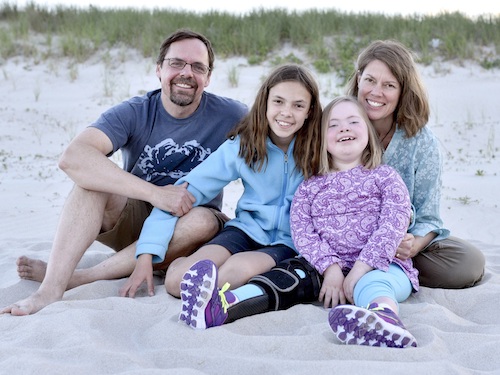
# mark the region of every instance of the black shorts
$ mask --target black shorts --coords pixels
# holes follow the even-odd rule
[[[286,259],[295,257],[297,254],[295,250],[283,244],[273,245],[263,245],[250,238],[247,234],[238,228],[228,225],[210,241],[205,245],[218,245],[224,247],[232,254],[249,251],[258,251],[267,254],[272,257],[277,264]]]

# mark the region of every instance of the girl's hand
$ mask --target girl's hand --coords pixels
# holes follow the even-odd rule
[[[353,267],[345,278],[343,283],[343,287],[346,298],[350,303],[354,304],[354,300],[353,295],[354,288],[360,278],[373,269],[373,268],[366,264],[360,261],[356,261]]]
[[[146,280],[149,297],[154,295],[153,273],[152,256],[151,254],[141,254],[138,258],[135,268],[133,272],[119,292],[119,296],[134,298],[137,291],[143,283]]]
[[[346,299],[342,285],[344,280],[344,277],[341,269],[337,264],[333,264],[326,270],[323,275],[324,279],[320,290],[319,299],[320,302],[323,302],[325,308],[334,307],[339,304],[346,304]]]

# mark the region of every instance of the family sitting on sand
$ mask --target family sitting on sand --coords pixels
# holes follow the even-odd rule
[[[19,277],[42,282],[34,294],[0,310],[11,315],[30,315],[61,299],[66,290],[95,281],[128,277],[119,295],[133,297],[145,282],[149,296],[154,294],[153,270],[166,270],[165,285],[167,292],[183,300],[179,320],[198,330],[221,325],[247,316],[317,301],[329,309],[329,324],[339,340],[347,344],[395,347],[416,347],[418,342],[398,318],[399,304],[422,286],[437,288],[464,288],[474,286],[484,275],[485,259],[481,251],[465,241],[451,236],[440,218],[441,161],[438,140],[426,126],[431,109],[411,51],[397,41],[374,41],[360,53],[345,96],[334,98],[322,111],[317,82],[306,68],[291,63],[274,69],[260,87],[250,110],[240,102],[206,92],[212,73],[215,55],[209,40],[200,34],[183,28],[170,35],[161,46],[155,69],[162,88],[112,107],[74,138],[60,158],[59,166],[75,183],[66,201],[47,263],[21,256],[17,261]],[[245,187],[232,220],[221,212],[222,189],[239,178]],[[92,268],[75,269],[82,256],[96,239],[117,252]],[[123,170],[108,158],[119,149],[123,154]]]

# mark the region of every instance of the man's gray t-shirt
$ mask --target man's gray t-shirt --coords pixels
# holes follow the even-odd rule
[[[113,145],[113,151],[109,156],[118,150],[122,152],[124,169],[145,180],[159,186],[175,183],[179,178],[185,176],[195,167],[203,161],[225,141],[228,133],[247,112],[246,106],[237,101],[210,93],[204,91],[199,107],[191,116],[181,119],[175,118],[168,114],[161,103],[161,90],[156,90],[139,97],[135,97],[116,106],[103,113],[95,123],[90,125],[103,131],[110,139]],[[220,209],[221,197],[210,206],[216,206]]]

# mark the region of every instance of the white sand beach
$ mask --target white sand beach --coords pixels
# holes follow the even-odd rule
[[[62,301],[53,304],[34,315],[23,317],[0,315],[0,374],[282,374],[397,374],[500,374],[500,195],[496,194],[500,188],[500,75],[498,70],[484,70],[477,65],[442,63],[420,68],[429,92],[432,114],[429,126],[441,141],[444,160],[443,168],[442,217],[453,235],[469,240],[480,248],[486,256],[486,274],[478,287],[462,290],[423,289],[401,304],[401,318],[418,341],[418,348],[402,350],[341,345],[336,339],[327,322],[328,311],[318,305],[300,305],[285,311],[262,314],[204,331],[195,331],[177,322],[181,302],[166,294],[161,278],[156,279],[156,296],[148,297],[144,290],[134,299],[118,297],[118,290],[125,280],[100,281],[68,291]],[[80,65],[63,59],[37,62],[15,57],[3,62],[0,83],[0,308],[27,296],[37,289],[39,283],[18,279],[15,262],[21,254],[47,261],[61,208],[73,183],[57,167],[58,156],[74,135],[96,119],[103,110],[125,99],[159,87],[154,71],[154,61],[145,59],[132,51],[109,50],[112,59],[97,56]],[[261,78],[272,68],[269,64],[251,68],[243,57],[217,61],[208,91],[238,99],[251,106]],[[88,267],[110,256],[112,251],[96,242],[84,256],[79,267]],[[334,75],[317,75],[321,88],[323,105],[343,90],[336,87]],[[241,187],[236,182],[226,188],[224,211],[231,215]],[[233,68],[239,84],[232,88],[229,77]]]

